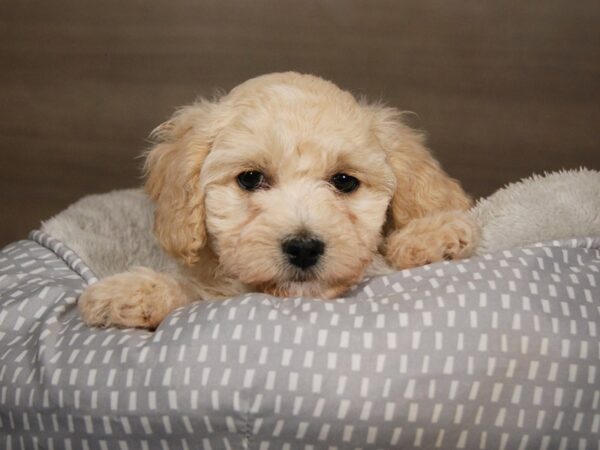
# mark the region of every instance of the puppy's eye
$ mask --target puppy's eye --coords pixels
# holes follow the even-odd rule
[[[344,173],[339,173],[331,176],[330,182],[335,188],[341,192],[345,193],[349,193],[354,191],[359,188],[360,183],[358,179],[352,176],[348,175]]]
[[[241,188],[248,191],[252,191],[264,186],[265,182],[265,178],[262,172],[256,171],[246,171],[241,173],[237,177],[237,182]]]

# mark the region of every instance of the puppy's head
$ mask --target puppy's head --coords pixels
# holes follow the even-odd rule
[[[317,77],[292,73],[268,75],[249,80],[215,102],[202,101],[182,109],[153,133],[157,143],[148,156],[146,189],[156,203],[155,233],[165,249],[188,265],[197,264],[199,251],[208,244],[218,256],[221,268],[241,281],[262,291],[281,296],[300,295],[332,297],[341,293],[361,278],[364,270],[378,250],[383,231],[404,226],[411,219],[461,201],[462,192],[456,183],[445,175],[423,146],[420,136],[401,123],[399,113],[394,109],[358,103],[352,95]]]

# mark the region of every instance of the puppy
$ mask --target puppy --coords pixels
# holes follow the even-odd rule
[[[318,77],[294,73],[276,73],[250,79],[215,101],[201,100],[176,112],[173,117],[153,131],[154,147],[147,153],[145,190],[155,203],[155,235],[164,249],[181,263],[177,273],[160,273],[147,268],[138,268],[106,278],[86,289],[77,302],[83,319],[88,325],[155,328],[173,309],[197,300],[223,298],[255,290],[277,296],[305,296],[327,299],[341,295],[365,275],[384,271],[386,266],[402,269],[470,255],[477,240],[477,228],[466,212],[472,203],[456,181],[447,176],[423,144],[423,137],[403,123],[401,113],[395,109],[356,100],[351,94]]]

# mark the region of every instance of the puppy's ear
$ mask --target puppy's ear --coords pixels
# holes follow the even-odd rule
[[[393,108],[374,106],[376,135],[387,152],[388,162],[393,170],[396,180],[396,189],[391,202],[389,211],[392,229],[400,229],[414,219],[421,218],[436,212],[452,210],[467,210],[471,205],[471,200],[461,187],[459,182],[449,177],[443,170],[424,145],[424,139],[423,135],[412,129],[402,121],[402,114]]]
[[[150,134],[155,143],[146,156],[145,167],[146,179],[145,190],[155,203],[154,233],[165,250],[189,265],[198,262],[198,252],[206,243],[206,237],[204,206],[204,195],[200,188],[199,178],[203,161],[209,152],[214,136],[211,130],[211,116],[215,104],[203,101],[180,109],[166,122],[158,127]]]

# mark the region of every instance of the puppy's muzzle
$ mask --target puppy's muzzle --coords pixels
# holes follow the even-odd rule
[[[323,254],[325,249],[325,245],[323,241],[313,237],[300,236],[296,236],[283,241],[281,247],[289,262],[293,265],[303,270],[305,270],[315,265]]]

